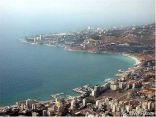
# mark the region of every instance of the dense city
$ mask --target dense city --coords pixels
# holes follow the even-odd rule
[[[0,116],[8,115],[17,116],[21,115],[28,116],[155,116],[155,24],[150,24],[148,25],[135,26],[123,27],[114,27],[109,29],[99,28],[93,28],[89,27],[86,29],[79,32],[64,33],[41,34],[33,36],[25,37],[24,42],[32,44],[37,44],[46,45],[52,47],[61,47],[68,51],[79,51],[86,52],[97,53],[101,54],[107,52],[123,54],[137,58],[139,62],[132,67],[124,71],[120,69],[113,79],[109,80],[94,86],[86,85],[72,90],[80,94],[79,96],[71,96],[67,98],[64,94],[57,94],[51,95],[51,100],[43,101],[32,99],[18,101],[13,105],[8,106],[0,107]]]

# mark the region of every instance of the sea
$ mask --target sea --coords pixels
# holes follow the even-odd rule
[[[79,87],[88,84],[95,85],[101,83],[107,79],[111,79],[115,78],[115,74],[117,73],[119,69],[126,70],[135,64],[134,60],[128,57],[117,54],[112,54],[108,53],[102,54],[90,53],[82,52],[66,51],[62,48],[58,48],[50,47],[43,45],[37,45],[27,44],[20,41],[26,36],[29,36],[39,34],[51,33],[56,32],[66,32],[79,31],[82,29],[87,28],[86,25],[81,26],[77,27],[66,27],[59,25],[59,27],[55,26],[42,25],[36,27],[32,25],[25,24],[21,22],[16,22],[14,23],[9,21],[3,25],[3,31],[1,28],[0,39],[0,106],[15,104],[16,101],[27,99],[47,100],[51,99],[50,95],[57,93],[64,93],[67,95],[78,95],[73,92],[73,88]]]

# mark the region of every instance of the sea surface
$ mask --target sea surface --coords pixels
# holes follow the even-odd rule
[[[15,103],[15,101],[29,98],[33,98],[42,100],[46,99],[50,99],[50,95],[53,93],[57,93],[62,92],[70,95],[74,95],[73,88],[81,86],[87,84],[97,84],[102,82],[106,79],[110,78],[114,78],[114,76],[117,72],[118,69],[126,69],[134,64],[135,61],[127,57],[115,54],[95,54],[79,52],[73,52],[65,51],[61,48],[54,48],[41,45],[31,45],[22,43],[18,40],[16,47],[11,48],[6,48],[2,51],[0,59],[0,105],[6,105]]]
[[[54,48],[42,45],[34,45],[23,43],[20,40],[27,36],[57,32],[68,32],[79,31],[85,29],[89,26],[92,28],[102,27],[100,28],[123,27],[134,25],[148,24],[155,21],[154,17],[154,7],[150,5],[145,5],[138,2],[136,4],[126,3],[118,4],[111,2],[103,1],[83,1],[79,0],[74,2],[74,0],[69,2],[60,0],[48,1],[32,1],[22,0],[21,2],[4,0],[0,6],[0,69],[0,106],[14,104],[16,101],[31,98],[42,100],[49,99],[51,94],[62,92],[69,95],[76,95],[71,89],[87,84],[94,84],[102,83],[106,79],[113,78],[118,71],[118,69],[126,70],[135,64],[134,60],[128,57],[117,54],[95,54],[79,52],[73,52],[65,51],[61,48]],[[139,3],[139,11],[134,8],[138,8]]]
[[[55,30],[55,27],[48,28],[43,26],[38,29],[36,27],[30,26],[30,27],[26,24],[20,22],[18,23],[22,25],[17,25],[17,23],[8,22],[8,24],[4,26],[3,31],[1,28],[0,35],[0,106],[15,104],[16,101],[25,99],[30,98],[37,99],[41,100],[50,99],[50,95],[54,93],[58,93],[62,92],[68,95],[75,95],[72,89],[87,84],[92,84],[94,85],[102,82],[106,79],[115,77],[113,76],[117,73],[118,69],[126,70],[129,67],[133,66],[135,62],[133,59],[121,55],[115,54],[96,54],[80,52],[72,52],[66,51],[62,48],[55,48],[42,45],[34,45],[23,43],[19,40],[24,38],[24,36],[28,36],[42,33],[57,32],[66,32],[71,31],[80,30],[83,26],[76,29],[71,29],[59,27],[60,30]]]

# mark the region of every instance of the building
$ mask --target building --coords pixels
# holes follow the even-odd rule
[[[98,107],[99,107],[100,101],[101,100],[97,100],[95,106]]]
[[[58,112],[62,112],[63,111],[64,103],[64,99],[62,98],[55,98],[55,105],[57,109]]]
[[[47,110],[43,110],[42,113],[43,116],[47,116]]]
[[[75,98],[73,98],[71,102],[71,107],[70,105],[71,110],[75,110],[76,108],[77,99]]]
[[[32,116],[35,117],[39,115],[40,114],[36,112],[32,112]]]
[[[115,84],[110,84],[110,89],[115,91],[116,90],[120,87],[119,86],[116,82]]]
[[[87,104],[87,99],[85,98],[82,100],[83,106],[86,106]]]
[[[40,35],[39,38],[41,41],[43,39],[43,35]]]

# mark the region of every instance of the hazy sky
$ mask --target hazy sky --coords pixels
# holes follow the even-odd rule
[[[153,23],[155,18],[154,14],[155,6],[155,0],[1,0],[0,3],[0,13],[1,23],[7,23],[9,22],[11,24],[19,22],[19,21],[29,25],[30,23],[36,25],[38,25],[36,24],[48,26],[49,25],[53,26],[53,24],[64,24],[64,26],[75,26],[75,27],[81,24],[84,25],[127,25],[136,24]]]

